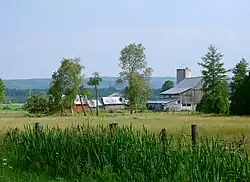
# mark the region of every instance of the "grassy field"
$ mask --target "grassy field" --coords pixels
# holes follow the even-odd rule
[[[101,113],[101,116],[97,117],[93,116],[92,117],[88,116],[52,117],[40,117],[42,118],[25,117],[24,112],[20,111],[7,111],[7,115],[5,111],[0,111],[0,130],[3,131],[10,127],[14,127],[23,128],[24,125],[29,124],[33,124],[38,121],[43,125],[53,126],[57,126],[64,128],[71,126],[73,124],[86,124],[95,125],[102,124],[107,125],[113,122],[116,122],[120,125],[132,125],[139,129],[144,126],[149,129],[149,131],[157,133],[161,131],[162,128],[166,128],[168,133],[173,134],[190,134],[190,130],[191,124],[197,124],[200,136],[214,136],[218,135],[224,137],[231,137],[237,133],[243,133],[245,136],[250,137],[250,117],[229,117],[217,116],[199,115],[195,115],[184,113],[175,113],[174,115],[171,113],[140,113],[132,116],[127,113],[116,114],[106,113]]]
[[[214,137],[219,136],[220,139],[232,139],[237,135],[240,136],[244,134],[246,143],[250,143],[250,118],[246,117],[231,117],[200,115],[184,113],[140,113],[131,116],[129,113],[100,113],[100,117],[92,116],[79,116],[57,117],[53,116],[37,118],[33,117],[27,117],[23,111],[19,110],[0,110],[0,129],[3,134],[10,128],[18,127],[21,131],[18,135],[14,135],[8,139],[2,140],[4,150],[0,150],[0,157],[8,159],[13,169],[5,168],[0,171],[5,173],[1,179],[4,181],[36,181],[73,181],[72,176],[78,176],[78,179],[83,179],[87,181],[131,181],[132,177],[138,181],[148,180],[163,181],[178,181],[182,180],[187,181],[197,180],[208,181],[215,181],[219,179],[226,182],[230,178],[243,181],[250,180],[247,176],[250,175],[250,168],[248,158],[245,154],[249,149],[243,151],[231,146],[226,151],[224,145],[217,141],[206,140],[201,136]],[[105,126],[116,121],[120,127],[133,125],[133,132],[126,129],[120,129],[115,138],[110,138],[108,129],[96,128],[96,126],[102,124]],[[197,153],[189,147],[191,128],[192,123],[197,125],[201,144]],[[33,126],[38,120],[42,125],[50,127],[39,136],[30,129],[24,128],[24,124]],[[163,147],[158,136],[162,128],[166,128],[168,135],[169,133],[167,149]],[[77,132],[73,129],[67,129],[77,125],[85,125],[83,130],[86,135]],[[65,179],[56,180],[54,179],[59,176],[65,177]],[[147,128],[150,133],[144,132],[143,127]],[[57,126],[60,127],[58,129],[52,128]],[[171,139],[170,134],[176,139]],[[173,172],[180,169],[179,173]],[[88,173],[90,178],[85,178]],[[182,140],[186,140],[184,146]],[[232,140],[233,145],[237,144]],[[211,169],[206,169],[208,165]],[[59,154],[60,158],[56,158]],[[161,165],[160,169],[157,165]],[[90,128],[86,127],[88,124]],[[238,175],[230,173],[237,173]]]

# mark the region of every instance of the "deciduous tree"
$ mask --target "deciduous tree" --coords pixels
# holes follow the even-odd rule
[[[229,110],[229,87],[227,81],[227,74],[229,71],[224,68],[224,63],[222,62],[223,58],[223,54],[222,54],[216,49],[214,45],[210,45],[207,52],[204,57],[201,58],[203,62],[197,63],[202,67],[203,83],[203,87],[204,97],[202,101],[203,101],[203,106],[200,106],[200,107],[204,113],[226,114]]]
[[[0,79],[0,101],[3,101],[5,97],[6,93],[6,90],[4,89],[6,89],[5,86],[5,85],[2,79]]]
[[[164,81],[166,82],[162,85],[161,90],[161,91],[165,91],[170,89],[174,87],[174,82],[170,80],[166,80],[168,81]]]
[[[73,108],[74,104],[74,102],[79,91],[80,87],[82,83],[82,71],[84,68],[80,63],[80,58],[71,59],[67,59],[63,58],[60,68],[55,72],[54,73],[53,72],[51,85],[49,90],[50,98],[50,108],[54,111],[64,112],[65,110],[69,110]]]
[[[96,114],[98,117],[98,87],[102,81],[102,79],[99,74],[98,72],[94,72],[92,77],[89,78],[88,85],[93,86],[94,86],[95,90],[96,100]]]
[[[152,68],[148,67],[147,61],[146,60],[146,56],[144,52],[145,50],[144,45],[140,44],[131,43],[123,48],[121,52],[120,60],[119,65],[121,69],[121,71],[119,74],[119,78],[116,83],[128,83],[128,85],[125,90],[127,92],[125,92],[129,101],[129,107],[132,115],[133,111],[138,109],[136,108],[140,108],[145,107],[145,103],[149,98],[151,94],[151,89],[149,83],[151,76],[152,72]]]

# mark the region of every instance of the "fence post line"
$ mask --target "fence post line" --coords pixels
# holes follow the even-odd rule
[[[193,148],[196,148],[197,144],[197,140],[198,134],[197,129],[197,125],[193,124],[191,126],[192,143]]]

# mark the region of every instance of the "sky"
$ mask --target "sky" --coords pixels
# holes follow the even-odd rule
[[[212,0],[208,1],[202,0],[177,0],[173,1],[167,0],[123,0],[109,0],[105,1],[99,0],[45,0],[41,1],[27,0],[1,0],[0,5],[0,78],[7,79],[36,78],[49,78],[59,68],[61,59],[81,57],[81,64],[85,66],[84,75],[89,76],[96,71],[103,76],[117,76],[120,71],[118,64],[121,49],[131,43],[141,43],[145,46],[148,65],[154,69],[153,76],[176,76],[176,69],[184,65],[192,69],[192,76],[199,76],[201,68],[196,64],[207,51],[209,45],[213,44],[224,56],[225,68],[233,68],[238,61],[243,57],[250,60],[250,21],[249,0]]]

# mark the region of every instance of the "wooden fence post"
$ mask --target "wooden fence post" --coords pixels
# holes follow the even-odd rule
[[[110,130],[116,129],[118,127],[118,123],[111,123],[110,125],[109,123]]]
[[[196,148],[197,144],[197,140],[198,134],[197,129],[197,125],[193,125],[195,124],[191,125],[191,129],[192,141],[193,148]]]
[[[166,130],[167,129],[163,128],[160,133],[161,139],[163,143],[166,139],[167,135],[167,134]]]
[[[35,123],[35,127],[34,127],[36,132],[40,132],[42,128],[42,127],[39,122],[37,122]]]

